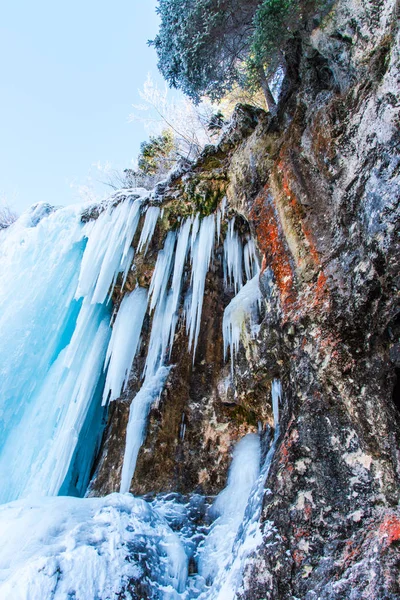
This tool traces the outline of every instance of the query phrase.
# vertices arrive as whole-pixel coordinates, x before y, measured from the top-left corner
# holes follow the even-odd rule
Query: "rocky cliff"
[[[197,211],[206,216],[226,204],[221,230],[222,240],[232,219],[243,244],[254,238],[261,267],[260,278],[263,306],[259,327],[243,333],[232,370],[223,353],[223,313],[235,294],[234,285],[224,284],[224,246],[218,244],[206,281],[201,327],[195,358],[187,350],[188,341],[185,326],[178,328],[170,361],[171,367],[163,392],[150,411],[146,436],[138,457],[130,491],[139,495],[167,493],[215,495],[225,486],[233,446],[245,433],[260,432],[266,453],[273,419],[269,397],[272,380],[282,380],[279,439],[265,488],[261,518],[262,540],[248,559],[238,599],[392,599],[400,597],[400,512],[398,507],[400,471],[400,327],[398,312],[400,254],[398,250],[399,206],[399,55],[398,8],[394,0],[338,0],[331,11],[310,23],[302,39],[293,40],[287,56],[290,85],[283,85],[279,114],[273,119],[261,110],[239,105],[229,128],[215,147],[207,147],[197,163],[159,186],[151,202],[164,210],[145,258],[138,254],[123,291],[149,285],[157,256],[168,231],[175,229],[184,217]],[[119,488],[129,407],[139,387],[137,374],[144,365],[149,335],[145,331],[126,392],[111,405],[90,494],[103,495]],[[119,286],[113,294],[117,308],[124,293]]]

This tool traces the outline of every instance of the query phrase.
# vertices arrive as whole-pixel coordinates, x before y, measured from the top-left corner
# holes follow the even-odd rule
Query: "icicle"
[[[169,332],[168,341],[170,348],[170,354],[171,354],[176,325],[178,308],[182,282],[182,277],[187,255],[190,230],[193,222],[193,218],[189,217],[184,222],[181,227],[179,232],[177,245],[175,255],[175,261],[171,287],[172,296],[170,308],[171,314],[169,318],[171,323]]]
[[[142,326],[147,306],[147,292],[141,288],[136,288],[131,294],[125,295],[121,303],[113,328],[110,342],[107,351],[105,366],[105,370],[108,365],[107,376],[103,396],[103,405],[107,400],[111,401],[119,397],[122,390],[126,388],[129,376],[136,353],[138,348]]]
[[[281,401],[282,393],[282,387],[280,379],[276,379],[272,381],[271,388],[272,401],[274,421],[274,426],[276,431],[279,426],[279,402]]]
[[[194,245],[196,240],[200,225],[200,220],[199,213],[197,213],[195,219],[193,223],[191,239],[191,245],[190,249],[191,255],[191,261],[193,262]]]
[[[114,209],[109,208],[101,214],[95,222],[89,222],[85,227],[85,232],[88,238],[88,242],[83,257],[76,294],[77,299],[91,295],[93,303],[103,303],[112,293],[118,274],[126,271],[129,267],[127,263],[132,260],[131,244],[138,225],[140,214],[141,199],[137,199],[132,203],[128,201],[122,202]]]
[[[129,419],[127,428],[126,441],[121,480],[120,492],[123,493],[129,492],[132,478],[134,473],[139,450],[143,442],[147,418],[151,405],[160,394],[169,371],[167,367],[160,367],[153,376],[147,377],[138,393],[133,400],[130,409]]]
[[[233,374],[234,356],[238,352],[240,339],[246,336],[246,325],[250,325],[250,335],[254,335],[254,329],[258,313],[258,309],[261,298],[261,293],[259,287],[259,276],[257,275],[245,284],[237,295],[232,300],[225,309],[223,319],[224,356],[226,360],[228,347],[230,348],[231,358],[231,368]]]
[[[226,196],[225,196],[222,201],[221,206],[222,220],[224,219],[226,210],[227,200]]]
[[[123,279],[121,289],[122,290],[124,289],[127,278],[132,265],[134,254],[134,249],[135,248],[131,247],[130,248],[127,255],[125,269],[123,275]]]
[[[256,253],[255,244],[253,238],[250,238],[248,242],[244,248],[244,261],[246,276],[247,280],[251,279],[255,276],[260,272],[260,267]]]
[[[166,289],[170,275],[172,266],[172,262],[175,244],[176,236],[175,232],[169,231],[165,241],[163,250],[159,251],[149,290],[149,298],[151,298],[150,307],[150,311],[153,311],[157,304],[162,302],[166,293]]]
[[[216,223],[217,221],[217,242],[221,241],[220,240],[221,230],[221,211],[219,208],[217,211]]]
[[[138,252],[141,252],[144,247],[144,255],[146,254],[154,232],[158,218],[160,214],[160,208],[151,206],[147,210],[145,220],[139,241],[137,249]]]
[[[186,318],[187,330],[189,334],[189,350],[193,350],[193,360],[195,355],[200,327],[206,275],[208,271],[215,238],[215,219],[214,215],[210,215],[202,220],[199,233],[193,246],[193,231],[192,234],[192,261],[191,296],[190,303],[187,309]],[[196,217],[193,229],[195,231]]]
[[[234,285],[235,295],[243,285],[242,272],[242,257],[243,253],[241,240],[234,228],[235,218],[229,221],[227,233],[224,243],[224,275],[226,285]]]

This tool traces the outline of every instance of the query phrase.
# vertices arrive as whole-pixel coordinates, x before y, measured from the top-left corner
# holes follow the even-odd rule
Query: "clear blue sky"
[[[157,33],[158,21],[155,11],[156,0],[73,0],[57,2],[53,0],[14,0],[1,3],[0,19],[0,201],[4,198],[19,212],[34,203],[44,201],[57,205],[79,201],[77,187],[89,182],[88,177],[97,178],[93,164],[110,162],[114,168],[125,168],[137,156],[140,142],[148,136],[140,122],[127,122],[134,103],[140,103],[138,89],[142,87],[149,71],[157,81],[156,54],[145,42]]]

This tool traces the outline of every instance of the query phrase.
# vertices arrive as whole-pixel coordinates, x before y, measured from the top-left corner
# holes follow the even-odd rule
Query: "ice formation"
[[[206,277],[210,263],[214,245],[215,231],[215,217],[213,214],[203,218],[200,227],[197,215],[192,229],[191,244],[191,262],[192,266],[191,281],[190,299],[187,304],[186,315],[186,323],[189,336],[189,348],[193,353],[193,357],[195,356],[200,328],[203,301]]]
[[[279,421],[275,420],[279,413],[274,409],[274,435],[262,467],[249,493],[242,521],[236,531],[236,536],[226,561],[219,568],[210,588],[206,589],[199,597],[203,600],[234,600],[243,580],[243,574],[247,559],[262,542],[263,536],[261,531],[260,518],[267,479],[277,446],[280,434]],[[271,390],[271,398],[273,406],[276,405],[282,394],[281,384],[279,380],[274,380],[274,386]],[[246,460],[240,460],[241,467],[244,471],[247,467]],[[266,522],[265,528],[271,526]],[[239,456],[245,458],[245,453]]]
[[[147,376],[140,390],[131,402],[126,438],[126,442],[121,479],[120,493],[124,493],[129,491],[131,482],[135,469],[138,452],[142,444],[144,436],[147,417],[149,411],[152,404],[160,394],[163,388],[164,383],[168,374],[168,368],[161,366],[153,376]]]
[[[243,285],[242,268],[243,270],[243,249],[241,240],[235,228],[235,217],[229,221],[226,237],[224,243],[224,277],[226,285],[233,286],[236,295]]]
[[[259,276],[257,273],[253,278],[246,283],[228,305],[224,311],[223,322],[224,356],[227,357],[228,348],[230,348],[231,362],[231,367],[233,372],[234,358],[235,354],[238,352],[240,340],[245,339],[248,332],[252,335],[257,321],[261,299],[261,294],[259,286]]]
[[[212,583],[219,571],[223,570],[230,558],[234,542],[240,525],[243,519],[250,492],[260,472],[260,442],[258,434],[248,434],[239,441],[234,450],[232,463],[229,471],[227,487],[218,495],[211,509],[212,515],[216,518],[200,550],[199,565],[199,573],[207,582]]]
[[[110,206],[104,211],[99,216],[95,221],[89,221],[84,228],[84,234],[88,240],[81,266],[78,285],[75,296],[78,299],[82,297],[90,297],[92,303],[103,304],[112,293],[118,274],[125,273],[130,266],[130,260],[132,259],[131,244],[139,222],[142,199],[136,197],[133,202],[128,201],[122,201],[114,208]]]
[[[156,597],[168,600],[196,598],[227,600],[234,597],[235,579],[243,568],[243,560],[259,539],[258,521],[265,482],[279,433],[280,381],[273,381],[272,390],[275,436],[260,472],[260,436],[248,433],[235,447],[226,489],[219,494],[210,511],[213,521],[207,535],[188,525],[187,508],[173,499],[154,501],[152,505],[128,495],[138,454],[143,442],[149,410],[162,391],[170,369],[169,362],[179,318],[185,321],[193,360],[198,343],[206,278],[225,217],[226,199],[215,214],[202,218],[197,214],[183,220],[178,230],[169,232],[158,256],[148,291],[140,287],[125,293],[114,319],[111,300],[115,286],[123,290],[136,252],[146,254],[160,215],[160,207],[148,206],[145,190],[132,190],[99,207],[73,207],[55,210],[47,205],[35,206],[6,231],[0,231],[0,415],[0,503],[15,501],[0,507],[0,531],[5,542],[0,550],[0,596],[6,598],[64,598],[71,595],[81,600],[115,597],[131,581],[146,580]],[[150,331],[144,370],[135,374],[136,395],[131,402],[119,494],[100,499],[44,496],[85,494],[108,402],[117,399],[126,389],[141,342],[146,313]],[[261,301],[258,261],[253,240],[249,239],[244,246],[231,218],[224,244],[225,281],[237,293],[225,310],[223,322],[224,352],[230,348],[232,364],[241,340],[254,333]],[[178,518],[187,522],[176,535],[167,524]],[[196,561],[199,573],[188,576],[188,559]],[[138,227],[145,211],[144,223],[139,236]],[[185,436],[185,425],[182,420],[181,437]],[[137,250],[131,244],[139,237]],[[20,544],[27,530],[30,535]],[[187,289],[183,303],[182,290]]]
[[[0,260],[2,267],[0,274],[0,354],[1,366],[0,389],[1,416],[0,447],[1,503],[32,493],[57,494],[63,484],[74,493],[82,493],[87,483],[86,477],[96,442],[91,433],[100,421],[98,384],[100,380],[109,337],[109,310],[105,305],[92,303],[91,295],[79,299],[75,298],[80,270],[86,252],[87,228],[81,222],[81,209],[69,208],[43,214],[41,219],[37,219],[38,207],[32,220],[29,213],[0,235]],[[79,462],[77,471],[72,474],[69,469],[78,451],[85,460]],[[87,435],[85,452],[80,452],[80,434],[84,429]],[[70,487],[65,481],[68,476],[72,482]]]
[[[127,495],[113,494],[107,497],[82,499],[62,497],[21,500],[0,507],[0,533],[2,541],[0,549],[0,597],[9,600],[44,599],[64,600],[70,598],[85,600],[116,598],[133,580],[148,584],[154,592],[154,596],[172,600],[179,597],[179,593],[184,591],[187,575],[187,557],[178,537],[146,501]],[[151,563],[151,570],[145,565]]]
[[[256,252],[255,244],[253,238],[250,238],[245,246],[243,251],[245,271],[247,280],[249,280],[256,276],[260,271],[260,267]]]
[[[151,206],[147,208],[145,220],[141,233],[137,249],[139,253],[144,249],[144,254],[146,254],[149,245],[153,236],[157,221],[160,215],[160,208]]]
[[[130,294],[125,295],[121,303],[112,331],[111,339],[108,346],[105,364],[106,369],[108,366],[103,396],[103,403],[116,399],[126,387],[134,359],[138,348],[143,322],[147,307],[147,291],[138,287]]]

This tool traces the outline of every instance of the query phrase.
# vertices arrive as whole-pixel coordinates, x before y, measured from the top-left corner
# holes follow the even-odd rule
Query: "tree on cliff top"
[[[292,32],[299,14],[299,0],[159,0],[158,12],[161,18],[160,30],[155,39],[149,43],[156,48],[159,59],[158,67],[165,78],[173,87],[180,89],[197,103],[203,95],[218,101],[237,84],[243,87],[260,86],[263,90],[268,108],[272,113],[276,113],[276,105],[268,84],[268,78],[282,59],[281,49]]]

